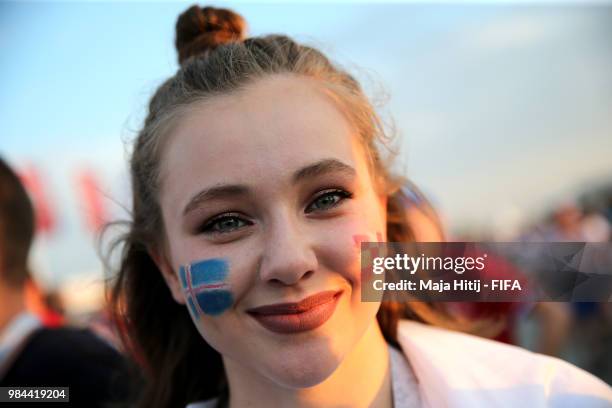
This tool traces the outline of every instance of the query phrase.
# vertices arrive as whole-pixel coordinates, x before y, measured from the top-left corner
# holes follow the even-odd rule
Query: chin
[[[274,365],[268,367],[267,377],[276,383],[288,388],[294,388],[294,389],[311,387],[321,383],[331,376],[341,363],[341,356],[333,355],[329,350],[317,352],[308,352],[304,351],[293,352],[289,355],[285,356],[280,356],[272,361]]]

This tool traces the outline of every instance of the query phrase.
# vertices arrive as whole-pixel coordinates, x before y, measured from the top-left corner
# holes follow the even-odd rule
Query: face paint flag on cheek
[[[191,310],[192,314],[197,317],[203,314],[214,316],[220,315],[226,310],[230,308],[233,302],[233,298],[229,284],[225,282],[228,276],[229,266],[227,260],[220,258],[214,258],[196,262],[180,267],[179,272],[181,282],[186,298],[188,306]]]

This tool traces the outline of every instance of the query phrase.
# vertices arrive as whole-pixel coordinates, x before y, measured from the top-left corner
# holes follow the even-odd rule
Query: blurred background
[[[357,76],[377,105],[389,129],[397,135],[399,153],[395,166],[415,183],[431,201],[451,239],[486,240],[610,241],[610,221],[612,217],[612,1],[473,2],[313,3],[297,3],[213,2],[209,4],[236,9],[249,21],[251,35],[285,33],[321,49]],[[71,322],[88,322],[102,307],[104,275],[96,244],[99,230],[108,221],[129,218],[130,196],[126,165],[130,143],[140,128],[148,99],[159,84],[178,69],[173,40],[176,17],[190,3],[176,2],[0,2],[0,153],[19,173],[36,204],[38,233],[31,262],[39,291],[46,305]],[[609,304],[580,306],[557,305],[520,311],[510,342],[567,358],[612,383],[611,364],[612,354],[611,314]],[[581,329],[582,338],[572,339],[572,327]],[[550,339],[541,342],[540,333],[548,331]],[[596,318],[578,327],[584,316]]]

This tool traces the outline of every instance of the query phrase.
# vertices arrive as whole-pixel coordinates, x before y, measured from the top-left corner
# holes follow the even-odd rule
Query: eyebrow
[[[194,196],[185,207],[182,215],[185,215],[198,207],[204,202],[210,200],[238,197],[247,195],[250,191],[249,186],[238,184],[222,184],[201,191]],[[294,184],[301,181],[330,173],[343,173],[349,176],[355,176],[356,172],[354,168],[336,159],[324,159],[296,170],[291,179]]]
[[[201,191],[192,198],[186,206],[183,212],[183,216],[194,210],[204,202],[210,200],[228,198],[247,195],[249,191],[248,187],[244,185],[219,185]]]
[[[303,167],[295,172],[292,178],[293,183],[306,179],[316,177],[325,174],[335,172],[345,173],[348,176],[355,176],[356,172],[354,168],[336,159],[323,159],[313,164]]]

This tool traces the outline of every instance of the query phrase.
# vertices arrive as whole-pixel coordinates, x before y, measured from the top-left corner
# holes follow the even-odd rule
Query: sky
[[[612,6],[610,2],[518,2],[429,4],[416,2],[364,3],[210,3],[235,9],[248,20],[251,35],[283,33],[318,47],[358,77],[395,135],[400,151],[395,166],[425,190],[451,228],[508,228],[540,216],[556,204],[598,183],[612,181]],[[55,233],[38,239],[34,263],[48,286],[60,285],[76,276],[99,274],[100,265],[95,253],[94,238],[83,225],[83,201],[75,191],[74,174],[86,168],[94,171],[115,215],[126,216],[119,208],[129,206],[129,186],[125,171],[130,142],[140,127],[149,97],[158,85],[178,69],[173,44],[175,18],[191,3],[177,2],[0,2],[0,155],[19,169],[34,165],[42,175],[45,191],[58,219]]]

